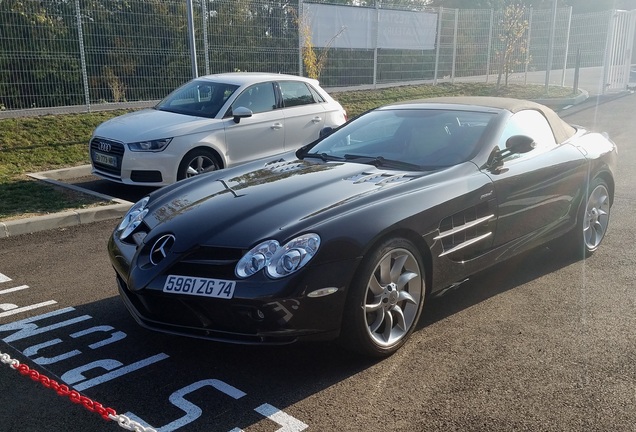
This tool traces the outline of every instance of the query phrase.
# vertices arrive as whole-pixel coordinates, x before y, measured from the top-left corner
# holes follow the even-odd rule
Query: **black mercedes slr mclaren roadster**
[[[387,356],[401,348],[415,328],[426,298],[440,293],[482,269],[540,245],[551,244],[584,258],[597,250],[607,230],[613,198],[617,148],[607,136],[567,124],[551,110],[539,104],[512,99],[467,97],[432,99],[399,103],[371,110],[299,150],[228,169],[200,175],[153,192],[135,204],[114,231],[108,247],[122,299],[137,321],[149,329],[211,340],[248,344],[283,344],[301,340],[337,339],[347,347],[368,356]]]

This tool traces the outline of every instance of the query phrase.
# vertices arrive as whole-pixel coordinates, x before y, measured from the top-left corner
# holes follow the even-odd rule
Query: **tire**
[[[606,182],[600,178],[596,178],[590,183],[586,199],[581,203],[581,207],[578,214],[576,227],[563,238],[558,240],[553,246],[559,251],[571,255],[578,259],[585,258],[591,256],[599,247],[606,234],[609,223],[610,213],[610,196],[608,187]]]
[[[216,170],[221,169],[221,164],[213,151],[202,148],[197,148],[187,153],[182,160],[178,168],[177,176],[177,180],[181,180],[192,177],[199,174]]]
[[[422,311],[425,295],[425,276],[424,267],[420,254],[412,243],[405,239],[391,239],[381,244],[366,256],[361,265],[351,286],[344,313],[340,339],[340,344],[346,348],[366,356],[377,357],[386,357],[397,351],[407,340],[414,330]]]

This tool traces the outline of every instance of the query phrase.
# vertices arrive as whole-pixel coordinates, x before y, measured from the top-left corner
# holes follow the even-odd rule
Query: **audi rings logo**
[[[106,152],[110,152],[111,150],[111,144],[104,142],[98,142],[98,149],[101,151]]]
[[[166,234],[159,238],[153,245],[151,249],[150,256],[150,261],[153,265],[157,265],[165,258],[170,251],[174,245],[175,241],[175,236],[171,234]]]

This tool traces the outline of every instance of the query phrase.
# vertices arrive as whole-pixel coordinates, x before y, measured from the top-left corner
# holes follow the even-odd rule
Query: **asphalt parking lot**
[[[164,431],[425,431],[634,431],[636,422],[636,231],[634,224],[636,157],[634,113],[636,94],[599,102],[592,101],[560,113],[567,121],[609,133],[619,147],[619,169],[609,231],[599,251],[590,259],[572,262],[544,247],[485,271],[446,296],[428,301],[418,328],[405,347],[388,359],[371,361],[353,357],[330,343],[264,348],[227,345],[154,333],[138,327],[118,298],[114,277],[104,248],[116,221],[112,220],[0,239],[0,351],[59,382],[66,382],[87,397]],[[32,380],[21,376],[4,363],[0,364],[1,431],[114,431],[122,428]]]

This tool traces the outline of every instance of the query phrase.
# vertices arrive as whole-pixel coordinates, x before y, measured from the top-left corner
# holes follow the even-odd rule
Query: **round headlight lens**
[[[302,250],[292,249],[284,254],[281,260],[281,264],[283,269],[286,273],[290,273],[296,270],[300,264],[304,255]]]
[[[235,269],[236,276],[240,278],[246,278],[256,273],[265,268],[267,275],[273,278],[281,278],[291,274],[297,271],[304,266],[311,260],[316,253],[320,244],[320,237],[316,234],[311,233],[297,237],[282,246],[275,240],[267,240],[259,244],[246,253],[238,263]]]
[[[145,208],[149,201],[149,197],[145,197],[132,206],[123,218],[117,229],[120,239],[123,239],[132,233],[139,225],[148,212],[148,209]]]
[[[257,245],[244,255],[238,263],[235,269],[236,276],[240,278],[246,278],[256,273],[266,266],[271,258],[280,247],[279,243],[275,240],[267,240]]]
[[[320,237],[316,234],[310,233],[298,237],[292,240],[280,248],[275,255],[271,258],[267,267],[267,274],[273,278],[281,278],[289,275],[297,271],[308,263],[315,255],[320,245]]]

